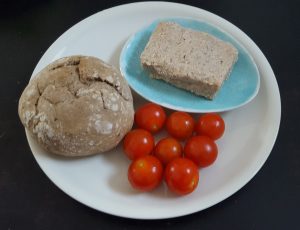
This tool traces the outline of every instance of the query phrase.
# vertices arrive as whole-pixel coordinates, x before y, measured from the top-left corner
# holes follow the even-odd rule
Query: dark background
[[[59,0],[29,1],[22,0],[18,1],[0,1],[0,149],[0,229],[106,229],[212,229],[299,229],[300,177],[299,119],[300,115],[300,58],[300,32],[299,1],[295,0],[253,0],[249,1],[233,0],[176,1],[199,7],[214,13],[230,21],[250,36],[263,52],[269,61],[275,73],[279,85],[282,102],[282,118],[278,138],[268,159],[256,176],[238,192],[224,201],[206,210],[183,217],[171,219],[150,221],[134,220],[116,217],[93,210],[79,203],[66,195],[51,182],[38,166],[28,146],[24,130],[18,118],[17,111],[18,98],[28,81],[36,64],[47,49],[62,33],[76,23],[94,13],[113,6],[130,2],[130,1],[98,1],[79,0],[75,1]]]

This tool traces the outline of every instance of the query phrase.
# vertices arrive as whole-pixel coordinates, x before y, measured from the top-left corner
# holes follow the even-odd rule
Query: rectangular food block
[[[238,57],[238,51],[234,46],[215,37],[207,33],[184,28],[177,24],[172,22],[160,22],[152,34],[145,48],[140,57],[143,67],[149,70],[152,78],[163,80],[177,87],[190,91],[195,94],[212,100],[221,87],[224,81],[229,75]]]

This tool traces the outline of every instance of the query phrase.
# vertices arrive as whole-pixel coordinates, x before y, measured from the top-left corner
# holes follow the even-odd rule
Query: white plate
[[[100,12],[80,22],[66,32],[56,40],[43,56],[34,70],[33,75],[51,62],[61,57],[75,54],[92,55],[118,66],[119,55],[122,47],[131,34],[160,17],[193,17],[216,25],[236,38],[250,53],[257,64],[261,77],[261,86],[257,97],[246,106],[223,114],[227,127],[225,135],[218,143],[219,147],[219,156],[214,165],[201,171],[200,182],[197,190],[190,195],[181,197],[174,196],[163,186],[151,193],[138,193],[131,188],[127,181],[127,169],[129,162],[123,155],[119,147],[110,153],[79,159],[69,159],[53,156],[44,151],[27,135],[31,149],[38,163],[47,176],[61,189],[70,196],[84,204],[98,210],[119,216],[134,218],[155,219],[181,216],[202,210],[215,204],[225,199],[240,189],[254,176],[264,163],[269,155],[276,139],[280,121],[281,108],[279,91],[275,77],[269,63],[260,50],[247,35],[227,21],[209,12],[193,7],[179,4],[162,2],[146,2],[123,5]],[[135,105],[142,102],[141,98],[135,95]]]

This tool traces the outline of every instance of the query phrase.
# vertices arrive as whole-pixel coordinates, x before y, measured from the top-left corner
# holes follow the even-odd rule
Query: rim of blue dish
[[[120,66],[120,71],[127,81],[131,89],[145,99],[149,101],[170,109],[194,113],[219,112],[224,112],[239,108],[247,104],[254,99],[257,95],[259,91],[260,85],[260,74],[258,68],[254,59],[245,47],[235,38],[229,33],[214,24],[198,18],[186,17],[168,17],[166,18],[159,18],[155,20],[151,23],[143,27],[130,36],[128,40],[125,43],[121,51],[119,60]],[[255,70],[257,78],[255,79],[257,80],[255,89],[251,95],[247,99],[241,103],[235,104],[231,106],[224,107],[218,108],[193,108],[176,105],[156,100],[152,97],[144,94],[140,88],[135,88],[131,81],[127,75],[127,72],[124,65],[122,64],[127,51],[129,46],[132,42],[137,34],[141,33],[145,33],[148,28],[157,23],[167,21],[173,21],[177,22],[179,20],[189,21],[193,22],[202,23],[206,24],[211,27],[218,30],[234,41],[243,51],[247,56],[250,60]],[[210,102],[214,103],[214,100],[204,99],[206,102]],[[186,90],[171,86],[180,91],[184,91]],[[203,99],[201,96],[193,95],[193,96]],[[150,79],[154,81],[160,81],[155,79]],[[225,81],[222,87],[226,84],[226,79]],[[163,82],[161,84],[167,84],[169,83]],[[216,96],[218,98],[219,91]],[[234,65],[232,71],[235,67]],[[191,94],[193,93],[187,92]]]

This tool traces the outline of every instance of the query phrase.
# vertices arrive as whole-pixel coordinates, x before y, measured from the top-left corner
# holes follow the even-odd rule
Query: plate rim
[[[120,212],[116,209],[105,210],[95,206],[88,202],[73,194],[58,183],[52,178],[51,173],[45,171],[37,154],[32,151],[34,149],[34,145],[27,132],[26,135],[32,152],[34,157],[42,170],[46,175],[55,185],[69,196],[81,203],[89,207],[102,212],[122,217],[137,219],[158,219],[173,218],[186,215],[206,209],[220,202],[234,194],[248,183],[256,174],[261,168],[269,156],[274,145],[278,134],[281,116],[281,103],[278,84],[273,71],[267,59],[257,45],[242,31],[237,27],[225,19],[221,18],[221,17],[203,9],[185,4],[168,2],[135,2],[116,6],[93,14],[77,23],[60,35],[51,45],[42,56],[35,68],[31,77],[33,77],[39,68],[41,68],[42,62],[45,57],[53,48],[56,45],[69,33],[77,27],[85,24],[92,20],[95,15],[109,14],[113,11],[122,9],[127,10],[133,7],[140,7],[144,8],[152,4],[170,7],[184,8],[195,13],[196,11],[199,17],[199,13],[203,13],[212,16],[217,19],[225,21],[227,23],[240,33],[242,33],[251,46],[255,47],[261,60],[266,65],[265,67],[269,73],[267,77],[272,79],[272,86],[275,91],[272,100],[275,104],[277,112],[274,118],[276,122],[272,127],[272,140],[264,147],[266,153],[260,157],[260,161],[256,164],[255,169],[247,178],[238,184],[235,184],[235,187],[230,189],[227,193],[220,198],[209,203],[199,209],[199,208],[187,211],[184,210],[172,215],[167,214],[159,216],[152,216],[134,215],[131,213],[124,213]]]
[[[126,42],[122,48],[119,59],[120,64],[119,69],[121,73],[127,81],[131,89],[139,95],[147,100],[160,105],[169,109],[183,111],[191,113],[199,113],[220,112],[225,112],[239,108],[246,105],[252,101],[257,95],[259,91],[260,87],[260,80],[261,76],[256,63],[253,57],[246,47],[237,39],[233,35],[217,25],[210,22],[204,21],[203,19],[188,17],[168,17],[164,18],[160,18],[155,20],[137,31],[128,38]],[[168,20],[172,20],[185,19],[207,24],[220,31],[227,36],[231,38],[234,42],[238,44],[243,51],[249,58],[255,70],[257,83],[253,94],[249,97],[243,102],[239,104],[231,106],[228,106],[224,108],[208,109],[200,109],[187,108],[173,105],[169,103],[160,102],[150,97],[143,95],[142,90],[137,89],[133,87],[131,81],[128,80],[127,72],[125,69],[125,61],[124,55],[126,55],[126,51],[128,47],[136,35],[136,34],[141,32],[145,30],[151,26],[151,25],[157,21],[163,21]],[[225,20],[227,19],[222,19]]]

